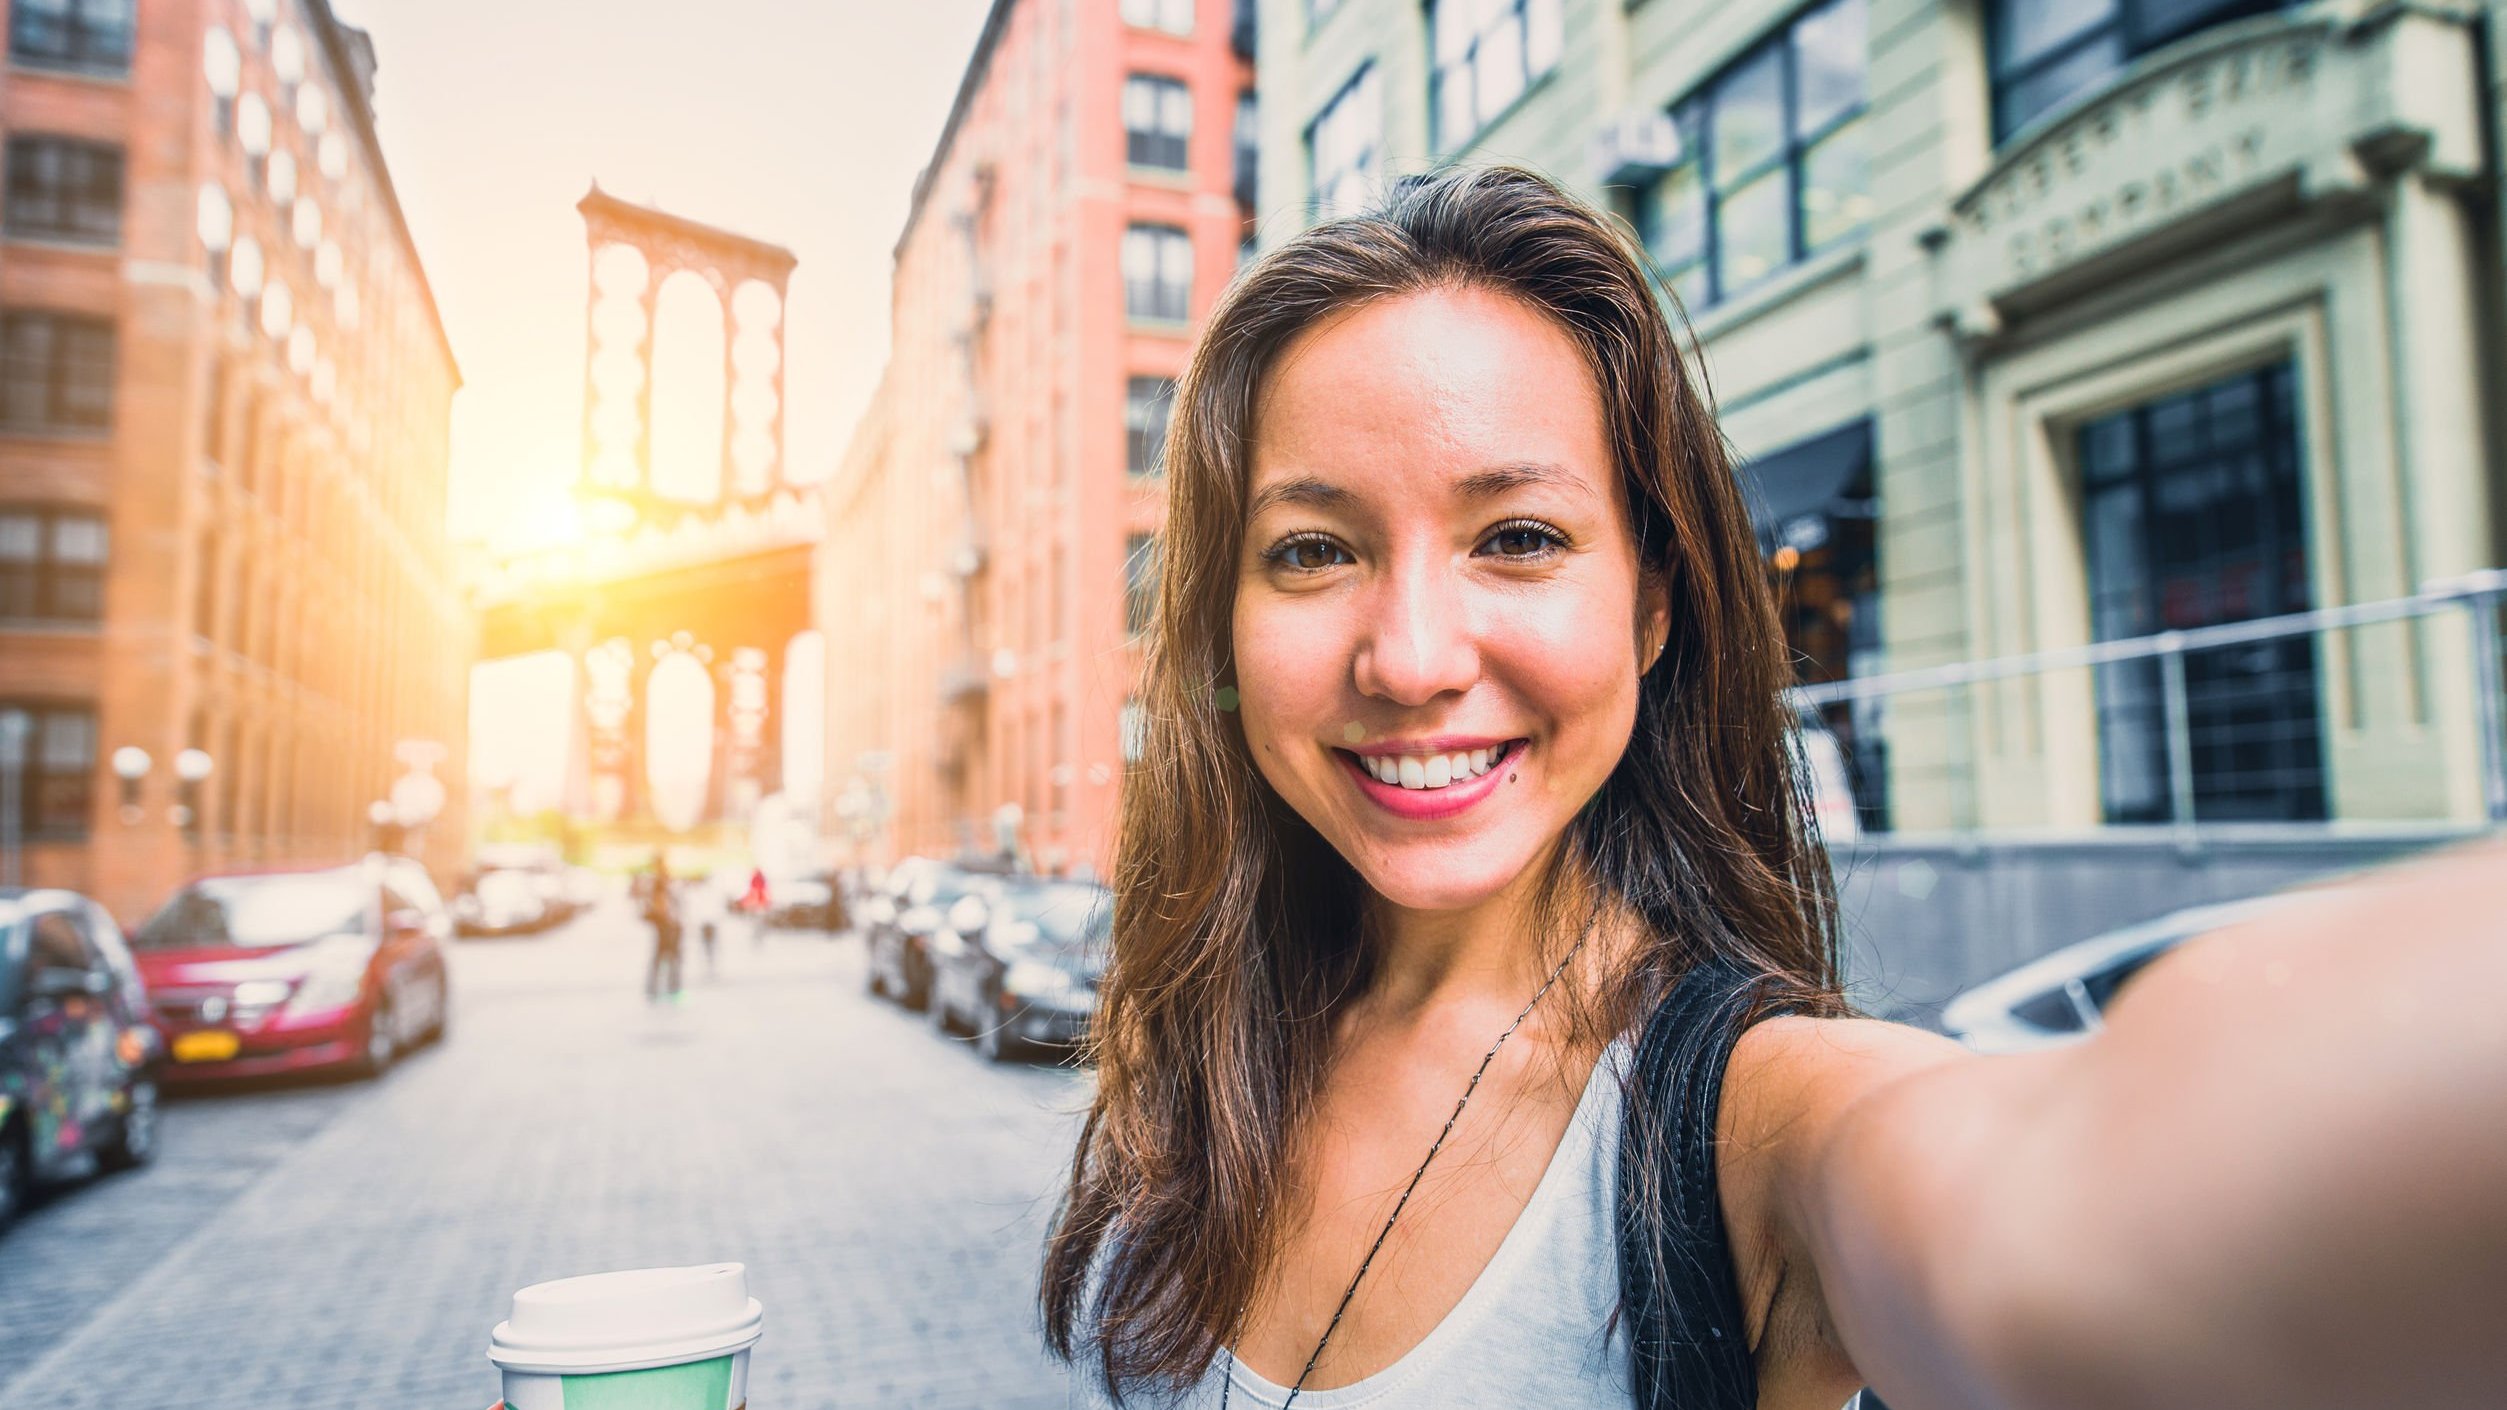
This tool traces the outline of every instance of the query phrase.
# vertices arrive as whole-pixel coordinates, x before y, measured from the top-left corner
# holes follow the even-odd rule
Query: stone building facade
[[[1159,477],[1168,397],[1200,319],[1235,269],[1247,236],[1253,91],[1249,14],[1230,0],[996,0],[896,245],[890,364],[837,474],[823,487],[830,520],[813,583],[829,661],[827,774],[839,831],[861,860],[1009,849],[1047,870],[1105,865],[1125,762],[1129,699],[1164,505]]]
[[[418,761],[462,758],[470,626],[450,580],[444,521],[448,410],[459,377],[378,145],[370,99],[377,64],[367,35],[336,20],[322,0],[15,0],[0,90],[7,197],[0,235],[0,709],[11,734],[16,812],[3,826],[17,880],[86,889],[127,920],[143,916],[187,875],[218,868],[345,859],[376,839],[370,811]],[[457,801],[431,827],[439,840],[461,835]]]
[[[1847,680],[2401,597],[2507,559],[2500,173],[2504,5],[2243,0],[1264,0],[1261,16],[1263,238],[1276,239],[1405,175],[1451,161],[1507,160],[1538,166],[1629,220],[1691,323],[1752,496],[1806,681]],[[2193,814],[2206,824],[2469,825],[2481,817],[2477,668],[2467,613],[2188,657]],[[1831,706],[1866,824],[1902,833],[2077,833],[2190,821],[2169,780],[2155,664],[2032,672],[1992,686]]]

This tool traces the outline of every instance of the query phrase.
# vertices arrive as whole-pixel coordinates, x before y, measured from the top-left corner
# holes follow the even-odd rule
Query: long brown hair
[[[1456,168],[1404,182],[1377,211],[1321,224],[1258,259],[1219,302],[1180,385],[1168,445],[1165,563],[1139,697],[1147,722],[1139,762],[1124,788],[1115,874],[1113,954],[1091,1036],[1099,1082],[1046,1256],[1041,1295],[1048,1342],[1065,1360],[1090,1355],[1110,1390],[1189,1384],[1235,1327],[1273,1259],[1296,1131],[1329,1059],[1330,1015],[1367,977],[1360,878],[1260,777],[1232,713],[1232,620],[1258,394],[1271,363],[1294,336],[1331,314],[1374,300],[1438,287],[1477,286],[1513,295],[1553,317],[1578,346],[1597,380],[1641,562],[1668,592],[1673,637],[1642,683],[1632,736],[1616,770],[1571,826],[1561,865],[1579,893],[1632,919],[1643,938],[1603,987],[1641,1004],[1695,960],[1717,956],[1764,980],[1771,1000],[1816,1013],[1841,1009],[1828,867],[1797,784],[1793,731],[1781,694],[1791,675],[1753,531],[1708,401],[1690,373],[1643,257],[1618,225],[1533,172],[1507,167]]]

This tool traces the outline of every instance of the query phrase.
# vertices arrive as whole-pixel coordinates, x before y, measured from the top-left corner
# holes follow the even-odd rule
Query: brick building
[[[828,774],[840,825],[866,860],[1011,844],[1045,867],[1105,864],[1125,751],[1125,720],[1163,501],[1159,475],[1168,398],[1200,319],[1236,268],[1249,236],[1253,91],[1250,10],[1229,0],[996,0],[896,246],[890,365],[826,498],[831,520],[815,582],[830,666]]]
[[[451,584],[443,526],[448,408],[459,377],[382,158],[370,103],[376,60],[367,36],[308,0],[12,0],[0,94],[6,197],[0,232],[0,741],[12,815],[0,819],[0,864],[28,882],[84,888],[128,920],[146,914],[182,876],[212,867],[345,858],[372,842],[369,810],[403,773],[402,742],[432,741],[461,758],[469,625]],[[459,837],[458,814],[436,821],[432,836]]]

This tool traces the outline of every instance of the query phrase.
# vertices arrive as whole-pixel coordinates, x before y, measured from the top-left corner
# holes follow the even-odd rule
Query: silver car
[[[1942,1026],[1947,1033],[1980,1053],[2036,1051],[2082,1040],[2103,1028],[2103,1015],[2123,986],[2141,969],[2185,940],[2250,920],[2291,904],[2291,896],[2278,895],[2184,909],[2061,948],[1959,994],[1943,1009]]]

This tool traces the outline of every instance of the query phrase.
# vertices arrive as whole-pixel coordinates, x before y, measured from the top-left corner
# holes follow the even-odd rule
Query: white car
[[[2001,1053],[2039,1050],[2081,1041],[2103,1028],[2103,1014],[2123,986],[2145,966],[2187,939],[2242,923],[2291,904],[2292,896],[2278,895],[2184,909],[2066,946],[1958,994],[1942,1011],[1943,1030],[1979,1053]]]

